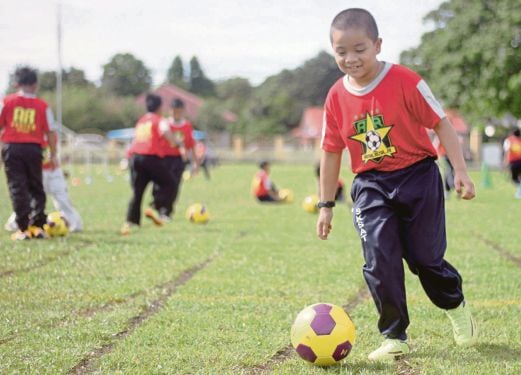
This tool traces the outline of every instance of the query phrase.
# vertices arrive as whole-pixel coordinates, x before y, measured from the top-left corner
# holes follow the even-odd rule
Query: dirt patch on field
[[[159,312],[164,306],[169,297],[176,292],[177,288],[185,284],[196,274],[204,268],[215,259],[216,255],[213,255],[202,262],[185,270],[175,279],[161,285],[162,293],[157,299],[148,304],[146,308],[142,310],[140,314],[129,319],[127,323],[127,327],[123,330],[112,336],[111,342],[106,344],[99,348],[95,349],[87,355],[72,368],[67,372],[70,374],[86,374],[92,372],[92,366],[99,358],[112,351],[117,343],[131,334],[146,321],[151,317]],[[90,314],[95,313],[94,311],[85,311],[84,314]]]

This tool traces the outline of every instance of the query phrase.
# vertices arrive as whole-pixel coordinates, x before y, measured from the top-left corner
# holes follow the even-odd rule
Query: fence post
[[[285,157],[284,152],[284,141],[283,137],[279,135],[274,138],[274,154],[276,159],[279,160],[284,160]]]
[[[234,136],[233,141],[233,149],[235,158],[238,160],[242,159],[243,155],[243,141],[241,137],[239,136]]]

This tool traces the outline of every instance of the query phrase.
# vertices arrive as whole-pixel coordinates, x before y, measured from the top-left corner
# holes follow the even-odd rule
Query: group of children
[[[69,199],[66,182],[58,161],[58,140],[57,129],[52,112],[45,101],[36,97],[37,83],[37,74],[35,70],[29,67],[22,67],[17,69],[14,76],[18,91],[5,97],[0,105],[0,140],[2,144],[2,160],[4,165],[13,212],[4,227],[6,230],[14,232],[11,237],[14,240],[43,239],[49,237],[43,228],[48,218],[45,212],[46,202],[46,193],[52,196],[55,209],[61,212],[68,224],[71,231],[81,231],[83,226],[81,218]]]
[[[119,232],[126,236],[141,225],[141,207],[144,192],[149,183],[153,183],[152,192],[153,200],[150,206],[145,209],[145,216],[154,222],[156,226],[161,226],[170,221],[173,213],[186,164],[192,162],[192,171],[196,172],[202,159],[198,159],[193,151],[195,144],[193,136],[193,126],[184,116],[185,107],[182,99],[174,99],[170,106],[170,116],[166,118],[162,116],[163,112],[162,98],[154,94],[147,94],[145,101],[147,113],[138,120],[135,129],[135,135],[128,152],[129,156],[130,179],[132,191],[132,196],[128,206],[126,221]]]
[[[339,174],[344,148],[350,153],[351,170],[356,174],[350,192],[353,203],[353,224],[360,237],[365,262],[362,271],[378,312],[378,328],[384,339],[381,346],[368,355],[371,360],[393,359],[410,352],[406,330],[409,324],[404,278],[404,259],[412,273],[417,275],[425,292],[434,305],[445,311],[451,323],[456,344],[466,346],[476,344],[477,328],[464,295],[462,277],[456,268],[444,259],[447,243],[446,235],[443,181],[435,161],[438,156],[425,130],[432,129],[439,139],[453,168],[453,187],[464,201],[475,198],[475,187],[469,176],[456,133],[426,82],[416,73],[403,66],[378,60],[382,42],[375,19],[365,9],[351,8],[341,12],[333,19],[329,32],[335,60],[339,68],[345,75],[332,86],[326,99],[319,172],[320,198],[316,235],[326,241],[332,229],[333,209],[345,185],[339,185]],[[170,219],[179,190],[182,174],[193,147],[192,126],[183,116],[183,103],[177,99],[171,106],[171,118],[162,118],[162,102],[159,96],[149,94],[146,98],[147,113],[136,124],[134,140],[130,149],[130,168],[132,193],[122,234],[128,234],[140,225],[143,193],[149,182],[153,183],[153,203],[144,213],[158,225],[162,225]],[[45,217],[43,210],[45,199],[41,179],[41,147],[46,137],[50,148],[50,162],[57,166],[56,139],[47,104],[35,98],[26,73],[19,81],[23,91],[5,99],[0,121],[4,145],[2,153],[19,231],[16,238],[23,237],[29,226],[41,227]],[[270,163],[262,162],[252,184],[253,194],[259,202],[282,202],[277,189],[269,177]],[[505,146],[514,181],[519,184],[521,173],[521,138],[518,130]]]

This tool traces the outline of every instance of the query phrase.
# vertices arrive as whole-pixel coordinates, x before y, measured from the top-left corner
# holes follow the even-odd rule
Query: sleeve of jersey
[[[5,115],[3,110],[4,104],[4,99],[0,100],[0,128],[4,127],[5,125],[6,120],[5,119]]]
[[[158,128],[159,135],[162,136],[169,131],[170,131],[170,127],[168,121],[164,118],[160,120]]]
[[[432,129],[439,123],[442,118],[446,117],[445,113],[442,106],[434,96],[431,90],[427,84],[423,79],[420,79],[415,87],[407,97],[410,107],[413,112],[413,114],[420,123],[427,128]]]
[[[57,131],[57,125],[54,119],[54,117],[51,108],[47,107],[46,110],[46,117],[48,128],[47,130],[52,131]]]
[[[324,151],[332,153],[341,153],[346,146],[342,138],[339,126],[333,113],[331,107],[330,97],[328,95],[324,109],[322,130],[321,147]]]

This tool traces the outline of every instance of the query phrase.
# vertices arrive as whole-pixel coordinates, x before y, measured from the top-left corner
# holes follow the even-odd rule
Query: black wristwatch
[[[318,208],[331,208],[335,207],[336,204],[335,201],[319,201],[317,205]]]

